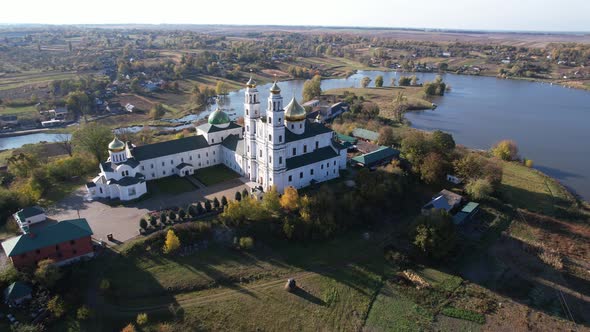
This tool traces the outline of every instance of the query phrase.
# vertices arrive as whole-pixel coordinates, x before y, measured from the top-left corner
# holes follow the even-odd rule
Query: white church
[[[140,146],[135,146],[129,142],[125,143],[116,138],[108,146],[109,158],[100,164],[100,174],[87,184],[88,193],[95,198],[119,199],[124,201],[136,199],[147,192],[146,181],[171,176],[191,176],[196,169],[223,164],[243,176],[251,185],[267,190],[274,185],[281,194],[287,186],[301,188],[317,182],[321,182],[339,177],[339,170],[346,168],[346,148],[335,141],[334,132],[319,122],[307,120],[305,110],[294,98],[284,107],[280,89],[276,82],[272,85],[265,115],[261,114],[259,97],[255,82],[251,78],[247,83],[244,102],[244,128],[231,120],[227,114],[218,108],[208,116],[208,122],[196,128],[196,135],[164,142]]]

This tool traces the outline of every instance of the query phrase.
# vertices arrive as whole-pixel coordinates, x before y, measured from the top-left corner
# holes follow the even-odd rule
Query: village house
[[[423,206],[422,210],[422,214],[428,215],[433,209],[437,210],[441,209],[451,214],[457,211],[464,201],[464,199],[462,196],[445,189],[444,189],[434,196],[430,202]]]
[[[92,257],[94,254],[93,243],[91,237],[93,233],[86,219],[82,219],[66,220],[47,226],[33,230],[28,230],[22,235],[10,238],[2,242],[3,250],[10,259],[17,270],[27,266],[36,266],[38,262],[47,259],[52,259],[59,265],[71,263],[86,257]]]
[[[9,285],[4,291],[4,301],[6,305],[13,306],[17,306],[22,304],[27,301],[32,299],[32,289],[26,284],[20,281],[16,281]]]
[[[14,218],[21,230],[35,224],[45,221],[47,218],[45,212],[41,207],[37,206],[33,206],[31,207],[27,207],[20,210],[13,215]]]
[[[306,110],[294,98],[284,107],[280,89],[275,81],[271,88],[265,116],[260,113],[261,104],[255,82],[251,79],[247,83],[244,101],[244,128],[231,120],[225,112],[219,108],[210,114],[206,123],[196,127],[196,135],[169,141],[141,146],[135,146],[129,142],[123,142],[116,138],[108,145],[109,156],[108,161],[100,163],[100,173],[86,186],[91,197],[127,200],[136,199],[147,192],[146,181],[171,176],[191,176],[196,169],[222,164],[230,168],[264,190],[274,186],[281,193],[287,185],[299,188],[338,177],[340,170],[346,168],[346,148],[336,142],[334,132],[322,124],[307,120]]]

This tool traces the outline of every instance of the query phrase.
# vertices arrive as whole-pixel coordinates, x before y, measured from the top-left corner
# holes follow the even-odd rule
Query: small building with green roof
[[[4,300],[7,305],[19,305],[31,299],[32,299],[32,289],[26,284],[20,281],[16,281],[9,285],[4,291]]]
[[[479,209],[479,204],[475,202],[468,202],[465,206],[461,207],[463,208],[453,216],[453,223],[456,225],[461,225],[470,220],[478,213]]]
[[[32,207],[27,207],[20,210],[13,215],[14,219],[22,230],[26,227],[45,221],[47,219],[45,212],[41,207],[37,206],[30,206]]]
[[[389,147],[384,146],[380,146],[377,150],[366,154],[355,157],[351,159],[351,164],[354,166],[367,167],[371,168],[391,162],[394,158],[399,158],[400,151]]]

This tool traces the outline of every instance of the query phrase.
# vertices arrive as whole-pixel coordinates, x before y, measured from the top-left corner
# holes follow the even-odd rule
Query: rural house
[[[46,220],[46,216],[45,212],[41,207],[37,206],[33,206],[31,207],[27,207],[16,212],[13,216],[15,220],[21,229],[22,230],[30,225],[42,222]]]
[[[52,259],[60,265],[67,264],[78,260],[84,257],[92,257],[94,254],[91,237],[93,233],[86,219],[65,220],[33,231],[28,230],[25,234],[8,239],[2,242],[2,246],[6,254],[11,260],[15,268],[19,269],[26,266],[34,266],[40,261],[47,259]]]

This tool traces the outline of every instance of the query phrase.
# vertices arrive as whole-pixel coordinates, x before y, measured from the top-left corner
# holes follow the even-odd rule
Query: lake
[[[517,142],[522,156],[533,160],[535,167],[558,180],[586,199],[590,200],[590,106],[590,92],[541,83],[473,76],[445,74],[444,79],[452,88],[445,96],[434,100],[438,105],[437,110],[406,113],[406,118],[411,121],[413,127],[426,130],[438,129],[451,133],[457,143],[476,149],[488,149],[496,142],[502,139],[511,139]],[[365,76],[372,78],[383,74],[385,85],[389,85],[392,77],[398,78],[404,73],[372,71],[361,71],[345,79],[327,79],[322,81],[322,90],[360,86],[360,81]],[[232,92],[221,101],[222,108],[234,118],[243,115],[243,89]],[[0,149],[18,147],[24,141],[31,143],[40,140],[51,141],[49,134],[34,134],[20,137],[0,138]],[[286,104],[294,95],[301,99],[304,80],[293,80],[279,83]],[[205,117],[217,106],[213,105],[202,113],[190,115],[170,121],[187,124]],[[263,107],[272,84],[266,84],[258,87]],[[421,82],[434,79],[435,73],[415,73]]]
[[[26,144],[32,144],[42,142],[54,142],[59,141],[63,139],[64,134],[41,133],[35,133],[31,134],[19,136],[5,137],[0,137],[0,150],[11,149],[19,148]],[[65,135],[70,136],[66,134]]]

